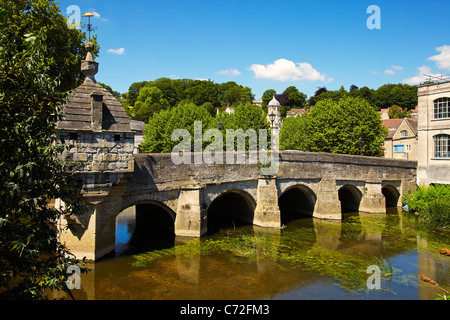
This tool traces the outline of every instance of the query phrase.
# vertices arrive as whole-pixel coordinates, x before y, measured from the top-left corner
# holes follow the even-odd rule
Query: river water
[[[269,299],[273,300],[372,299],[434,300],[450,291],[450,257],[439,254],[439,249],[450,248],[450,231],[425,227],[417,223],[415,217],[398,209],[388,209],[387,214],[348,213],[344,215],[342,221],[320,220],[309,217],[291,221],[283,229],[268,229],[246,226],[232,228],[198,239],[181,239],[159,234],[155,237],[150,237],[151,231],[139,239],[134,236],[134,216],[132,211],[120,215],[117,221],[116,238],[116,252],[90,266],[93,270],[81,278],[81,290],[72,291],[77,300],[254,300]],[[418,279],[420,275],[437,282],[433,284]]]

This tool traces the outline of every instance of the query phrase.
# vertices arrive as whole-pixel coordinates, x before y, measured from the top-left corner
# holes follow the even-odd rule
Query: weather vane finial
[[[91,12],[88,12],[82,15],[84,17],[88,17],[88,24],[86,25],[84,25],[81,27],[87,29],[89,36],[88,41],[92,40],[91,39],[91,31],[93,31],[97,29],[97,27],[93,27],[91,23],[90,18],[94,16],[95,15]]]

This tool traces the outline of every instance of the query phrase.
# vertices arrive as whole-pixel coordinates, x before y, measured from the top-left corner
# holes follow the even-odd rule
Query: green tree
[[[190,87],[185,90],[187,100],[199,106],[203,105],[205,102],[209,102],[213,104],[216,108],[220,106],[218,96],[218,91],[214,83],[210,81],[195,80],[194,85]]]
[[[153,86],[152,87],[146,86],[140,89],[140,91],[136,102],[134,106],[134,119],[147,123],[150,117],[155,113],[157,113],[170,107],[170,105],[167,101],[163,96],[163,92],[158,88]]]
[[[366,101],[360,98],[346,97],[341,99],[337,102],[330,99],[320,101],[312,108],[308,118],[308,135],[310,140],[309,151],[318,152],[324,152],[350,154],[354,155],[379,156],[383,155],[381,147],[387,130],[381,125],[381,119],[375,109]]]
[[[388,108],[393,105],[397,105],[404,109],[410,110],[416,107],[418,102],[417,91],[417,86],[413,86],[405,84],[385,84],[374,91],[372,104],[378,108]]]
[[[410,111],[402,109],[400,106],[394,105],[388,109],[388,114],[390,119],[396,119],[408,117],[410,116]]]
[[[142,88],[149,85],[149,82],[147,81],[143,81],[141,82],[135,82],[130,85],[127,95],[127,99],[128,105],[132,106],[133,107],[134,106],[136,101],[137,101],[138,96],[141,89]]]
[[[262,100],[262,108],[267,111],[267,108],[268,104],[273,98],[276,94],[276,91],[273,89],[268,89],[263,93]]]
[[[70,87],[76,82],[77,74],[66,70],[59,64],[62,60],[71,59],[78,55],[73,52],[81,52],[80,42],[73,43],[79,48],[66,56],[53,58],[54,50],[62,54],[66,49],[53,48],[54,44],[72,37],[74,32],[66,27],[55,27],[52,22],[58,25],[66,20],[59,14],[53,1],[1,1],[0,18],[1,31],[0,39],[0,225],[0,296],[4,298],[27,299],[40,299],[45,297],[44,293],[45,289],[68,290],[66,283],[68,266],[78,262],[70,258],[70,252],[59,242],[56,223],[60,217],[77,213],[81,208],[77,202],[70,173],[73,167],[58,157],[65,147],[60,145],[55,124],[62,116],[62,107],[66,100],[67,94],[62,92],[62,88]],[[68,205],[64,208],[53,208],[47,204],[54,198],[63,199]],[[46,22],[36,29],[37,21]],[[60,40],[50,39],[55,36]],[[81,39],[80,35],[73,38]]]
[[[289,86],[284,92],[284,94],[287,94],[287,98],[288,100],[287,104],[291,109],[294,108],[304,108],[306,104],[306,100],[307,96],[303,93],[298,91],[298,89],[294,86]]]
[[[266,119],[265,113],[257,106],[250,103],[246,104],[241,104],[237,106],[232,114],[220,113],[217,117],[217,123],[221,122],[223,126],[223,130],[222,132],[224,139],[224,146],[226,146],[226,130],[229,129],[235,130],[235,132],[240,129],[245,133],[247,130],[251,129],[255,130],[256,135],[259,137],[259,130],[263,129],[267,130],[267,145],[263,147],[267,149],[270,144],[270,125]],[[248,151],[249,145],[249,139],[246,142],[246,148]],[[256,146],[260,149],[259,141],[257,141]],[[237,148],[237,139],[234,144]],[[237,133],[238,135],[241,133]]]
[[[62,15],[58,6],[53,0],[1,0],[0,7],[6,10],[16,26],[15,32],[17,37],[27,33],[36,32],[45,28],[47,35],[45,57],[56,62],[54,67],[49,70],[51,77],[59,79],[58,90],[65,91],[73,89],[83,82],[84,76],[81,71],[80,66],[81,62],[85,57],[87,52],[83,43],[87,39],[85,34],[76,29],[69,29],[67,26],[67,19]],[[97,46],[93,56],[98,56],[99,47],[94,36],[93,41]]]
[[[280,150],[298,150],[307,151],[309,147],[308,124],[308,115],[304,115],[295,117],[290,117],[285,119],[280,131]]]
[[[194,151],[194,147],[193,143],[194,139],[194,125],[195,121],[201,121],[203,132],[210,128],[217,128],[217,124],[215,120],[207,110],[200,106],[191,103],[189,104],[175,106],[176,107],[153,114],[148,123],[144,129],[144,140],[140,147],[143,152],[157,153],[172,152],[173,148],[180,142],[176,141],[172,141],[172,135],[175,129],[184,129],[188,130],[191,136],[191,151]]]

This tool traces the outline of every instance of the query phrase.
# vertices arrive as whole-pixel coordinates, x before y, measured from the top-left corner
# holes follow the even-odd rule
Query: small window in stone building
[[[76,140],[74,141],[78,140],[78,133],[70,133],[70,140]]]
[[[408,135],[408,134],[407,130],[402,130],[401,133],[401,137],[407,137]]]
[[[121,136],[119,135],[114,135],[114,141],[117,142],[121,140]]]

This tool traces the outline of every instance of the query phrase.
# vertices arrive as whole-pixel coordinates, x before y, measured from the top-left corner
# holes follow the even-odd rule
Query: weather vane
[[[82,15],[84,17],[88,17],[88,24],[82,26],[83,29],[87,29],[89,36],[88,41],[92,40],[91,39],[91,31],[93,31],[97,29],[97,27],[94,27],[92,26],[90,18],[94,16],[95,15],[91,12],[88,12]]]

